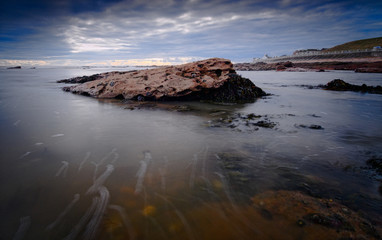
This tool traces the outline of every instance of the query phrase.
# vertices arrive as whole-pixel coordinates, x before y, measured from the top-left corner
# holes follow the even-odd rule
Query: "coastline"
[[[337,70],[348,70],[357,72],[370,73],[382,73],[382,58],[378,57],[379,58],[362,58],[340,59],[329,59],[305,60],[285,61],[268,63],[264,62],[248,63],[238,63],[234,64],[235,70],[240,71],[267,71],[271,70],[282,71],[294,71],[298,72],[305,71],[314,71]]]

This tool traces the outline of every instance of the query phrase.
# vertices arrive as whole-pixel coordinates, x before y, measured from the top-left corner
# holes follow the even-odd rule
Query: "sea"
[[[296,214],[316,202],[332,203],[360,217],[377,228],[382,226],[382,211],[381,174],[372,163],[382,160],[382,95],[365,93],[329,91],[314,87],[337,78],[353,84],[382,85],[382,74],[356,73],[349,71],[305,72],[239,71],[240,75],[249,79],[269,95],[252,103],[240,104],[226,104],[207,102],[165,102],[134,106],[121,100],[97,99],[61,91],[64,84],[55,81],[74,77],[112,71],[124,71],[143,68],[131,67],[52,67],[9,69],[2,67],[0,71],[0,239],[331,239],[324,235],[333,230],[335,234],[346,230],[318,224],[307,217],[295,216],[283,208],[295,209]]]

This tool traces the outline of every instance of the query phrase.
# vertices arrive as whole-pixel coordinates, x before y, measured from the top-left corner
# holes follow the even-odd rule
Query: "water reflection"
[[[207,103],[159,103],[146,106],[131,105],[115,100],[98,100],[62,92],[53,80],[88,74],[95,70],[61,69],[36,69],[32,74],[26,70],[1,73],[0,89],[7,89],[0,94],[0,156],[1,218],[0,231],[5,239],[236,239],[334,239],[354,237],[376,240],[381,224],[381,197],[378,191],[380,177],[364,166],[368,158],[381,155],[382,131],[381,96],[349,93],[336,93],[315,89],[299,88],[299,84],[321,84],[338,77],[353,83],[366,76],[376,83],[378,76],[341,73],[305,73],[247,72],[243,74],[274,95],[251,104],[235,105],[219,105]]]

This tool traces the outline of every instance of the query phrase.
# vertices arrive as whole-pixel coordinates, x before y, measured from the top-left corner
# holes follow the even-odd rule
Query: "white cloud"
[[[201,57],[167,57],[163,58],[157,57],[159,58],[151,58],[129,59],[125,59],[103,60],[99,61],[95,60],[65,59],[59,60],[55,59],[39,60],[35,59],[27,60],[0,59],[0,66],[4,66],[8,67],[13,66],[23,66],[30,67],[34,66],[38,67],[55,66],[148,66],[155,65],[159,66],[174,65],[186,63],[201,60]]]
[[[0,59],[0,66],[45,66],[49,65],[49,63],[48,61],[38,60],[20,60],[4,59]]]
[[[140,4],[145,9],[141,10],[136,10],[135,8],[139,1],[128,4],[123,2],[97,13],[87,13],[64,19],[57,35],[63,38],[72,53],[96,52],[123,51],[129,52],[134,49],[136,54],[142,49],[142,43],[167,44],[176,44],[182,42],[188,42],[190,37],[197,43],[199,38],[194,36],[197,34],[207,34],[215,37],[215,42],[214,46],[205,46],[205,48],[215,47],[218,51],[220,38],[219,34],[226,33],[228,38],[234,37],[228,32],[236,32],[234,35],[240,38],[235,29],[240,24],[241,26],[245,20],[250,28],[254,21],[263,21],[278,16],[277,12],[259,9],[251,9],[247,6],[251,1],[241,3],[238,9],[235,4],[222,4],[210,2],[191,2],[175,6],[173,1],[155,1],[155,8],[151,3],[146,5]],[[184,51],[189,50],[188,46],[184,46]],[[155,53],[156,49],[151,49]]]
[[[361,21],[369,15],[370,8],[366,7],[359,9],[344,1],[326,1],[280,0],[273,3],[263,0],[220,1],[216,0],[205,1],[193,0],[184,1],[166,0],[134,0],[117,2],[98,12],[87,12],[56,17],[46,28],[35,28],[40,32],[32,38],[24,38],[24,41],[17,44],[3,43],[0,52],[2,58],[22,58],[47,60],[44,56],[50,56],[49,61],[67,59],[70,64],[76,59],[82,63],[125,64],[131,65],[136,63],[155,62],[162,64],[177,62],[191,61],[197,58],[222,57],[232,59],[249,59],[262,56],[266,53],[273,53],[279,55],[292,53],[296,48],[313,48],[330,47],[339,43],[368,37],[363,29],[375,31],[374,36],[380,34],[380,21]]]
[[[84,20],[78,19],[71,19],[72,24],[68,26],[63,27],[63,32],[58,33],[58,35],[63,37],[65,42],[67,43],[72,53],[91,52],[100,52],[115,51],[128,50],[132,49],[132,44],[129,43],[120,38],[116,37],[114,33],[120,29],[116,28],[115,26],[108,23],[103,23],[95,18],[93,19],[88,19]]]
[[[98,15],[84,15],[83,18],[78,17],[69,19],[69,26],[62,26],[62,32],[57,34],[63,37],[65,42],[67,43],[72,53],[109,51],[119,51],[123,50],[128,51],[139,45],[141,42],[154,41],[158,39],[171,42],[175,37],[175,39],[183,37],[182,35],[193,34],[203,32],[205,33],[214,29],[221,29],[230,24],[243,19],[264,18],[265,14],[252,15],[254,14],[241,16],[229,13],[218,16],[201,16],[188,12],[173,18],[165,16],[160,16],[153,18],[138,18],[118,15],[118,12],[112,15],[106,14],[110,11],[105,11],[105,13]]]

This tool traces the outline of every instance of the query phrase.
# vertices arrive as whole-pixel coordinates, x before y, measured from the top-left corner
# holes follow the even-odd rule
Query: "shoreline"
[[[357,58],[355,59],[322,59],[318,60],[290,61],[268,63],[264,62],[248,63],[238,63],[234,64],[235,70],[240,71],[267,71],[271,70],[282,71],[293,71],[297,72],[312,71],[339,70],[349,70],[357,72],[368,73],[382,73],[382,58]]]

